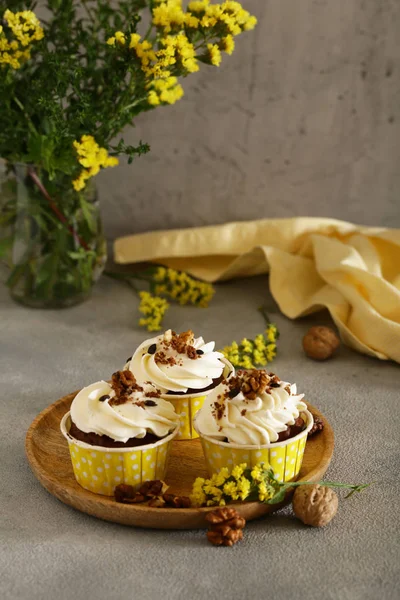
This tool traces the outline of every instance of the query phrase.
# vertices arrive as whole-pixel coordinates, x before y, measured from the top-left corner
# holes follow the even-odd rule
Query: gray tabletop
[[[38,599],[181,598],[251,599],[255,598],[398,599],[399,573],[399,393],[400,373],[398,364],[377,361],[342,348],[335,359],[318,365],[305,357],[301,349],[301,336],[311,324],[328,322],[329,316],[322,314],[292,323],[279,313],[269,295],[267,277],[221,284],[209,310],[173,306],[164,325],[182,330],[190,327],[207,339],[216,340],[218,346],[261,332],[263,324],[257,308],[265,299],[281,333],[278,357],[272,367],[280,376],[297,383],[310,401],[322,410],[336,430],[336,452],[326,477],[346,482],[378,482],[367,491],[340,502],[339,514],[329,526],[320,530],[304,526],[287,510],[247,525],[243,542],[232,548],[216,548],[208,544],[203,531],[158,531],[134,529],[101,521],[67,507],[44,490],[32,474],[24,454],[24,435],[35,415],[59,397],[79,387],[108,376],[120,366],[146,334],[137,327],[137,300],[130,290],[118,282],[101,279],[88,303],[62,311],[42,311],[23,308],[10,301],[6,289],[0,288],[2,417],[1,422],[1,597],[5,599]]]

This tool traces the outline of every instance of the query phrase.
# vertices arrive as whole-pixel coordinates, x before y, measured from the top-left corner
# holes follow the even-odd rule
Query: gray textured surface
[[[301,351],[301,336],[311,323],[324,322],[323,315],[292,323],[277,313],[270,299],[270,312],[281,330],[280,353],[273,366],[277,373],[298,384],[310,401],[321,408],[336,431],[336,450],[327,478],[351,482],[378,481],[367,492],[342,502],[337,517],[324,531],[307,528],[294,518],[289,509],[277,515],[247,525],[244,542],[231,549],[210,547],[202,531],[166,532],[134,529],[102,522],[71,509],[50,496],[35,479],[24,456],[24,434],[36,414],[59,397],[83,385],[107,376],[129,356],[144,334],[135,327],[137,303],[130,290],[118,283],[102,279],[87,304],[59,312],[29,310],[11,303],[4,288],[0,288],[1,355],[0,367],[2,417],[0,428],[1,527],[0,574],[1,597],[5,600],[16,600],[141,598],[243,600],[261,598],[288,599],[387,600],[398,599],[399,579],[399,396],[400,366],[374,360],[342,348],[334,360],[319,365],[308,360]],[[192,327],[207,339],[215,339],[219,346],[246,335],[251,337],[263,328],[257,308],[267,297],[266,277],[220,285],[211,307],[207,310],[173,307],[165,324],[178,330]]]
[[[108,170],[99,176],[100,192],[109,238],[147,230],[217,223],[261,217],[328,216],[370,225],[400,226],[399,194],[400,184],[400,1],[393,0],[244,0],[243,4],[260,19],[257,28],[237,39],[237,49],[231,57],[225,56],[221,68],[206,67],[184,80],[185,98],[172,107],[159,108],[136,119],[136,128],[128,129],[124,135],[127,142],[136,143],[141,139],[151,144],[151,152],[130,165]]]

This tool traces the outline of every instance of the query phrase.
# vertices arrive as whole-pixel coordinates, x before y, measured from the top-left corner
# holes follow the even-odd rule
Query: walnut
[[[148,480],[142,484],[142,485],[139,489],[139,493],[148,498],[154,498],[160,496],[166,492],[168,488],[167,484],[161,480]]]
[[[116,501],[121,503],[125,503],[132,504],[144,502],[146,500],[145,496],[134,490],[133,486],[126,484],[121,484],[116,486],[114,490],[114,496]]]
[[[328,487],[317,485],[306,485],[298,487],[295,492],[293,498],[293,509],[296,516],[306,524],[316,527],[321,527],[326,525],[332,520],[336,513],[338,508],[338,498],[335,492]]]
[[[336,334],[331,328],[323,326],[316,326],[310,328],[303,339],[303,348],[307,356],[315,360],[325,360],[331,357],[340,344],[340,340]]]
[[[240,516],[238,512],[233,508],[226,507],[224,508],[219,508],[211,512],[206,516],[206,520],[210,523],[209,530],[207,533],[207,538],[212,544],[217,545],[232,546],[243,538],[243,529],[246,522],[244,518]]]
[[[191,501],[189,497],[183,496],[177,496],[173,494],[171,494],[165,493],[167,494],[163,494],[163,499],[165,502],[166,506],[174,508],[190,508],[191,506]]]
[[[165,506],[165,502],[161,496],[151,498],[148,502],[148,506],[151,507],[161,508]]]
[[[323,430],[324,426],[324,421],[320,418],[316,416],[313,414],[314,423],[311,429],[308,433],[308,437],[310,437]]]

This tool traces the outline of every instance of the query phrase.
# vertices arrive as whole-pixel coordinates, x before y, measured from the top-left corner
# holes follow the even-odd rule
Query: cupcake
[[[180,428],[176,439],[191,439],[198,436],[193,426],[194,416],[201,407],[205,399],[222,380],[230,376],[234,370],[232,365],[224,358],[223,354],[214,350],[215,342],[205,343],[202,337],[195,338],[193,332],[189,331],[179,334],[169,330],[163,334],[143,342],[128,361],[125,368],[130,370],[139,381],[151,381],[162,393],[161,397],[171,402],[181,418]]]
[[[297,394],[296,385],[282,381],[274,374],[255,369],[247,371],[239,370],[235,376],[217,386],[208,397],[201,410],[196,416],[194,425],[200,437],[209,472],[214,473],[225,467],[232,468],[235,464],[246,463],[250,466],[262,462],[271,466],[277,478],[281,481],[289,481],[297,477],[301,467],[307,436],[313,424],[313,418],[303,400],[304,394]]]
[[[74,473],[79,484],[86,489],[104,495],[112,495],[116,484],[125,483],[139,487],[145,480],[164,479],[171,442],[177,433],[179,418],[171,404],[161,398],[161,392],[151,383],[139,383],[129,370],[114,372],[111,384],[101,381],[84,388],[74,398],[70,411],[61,420],[61,430],[68,442]]]

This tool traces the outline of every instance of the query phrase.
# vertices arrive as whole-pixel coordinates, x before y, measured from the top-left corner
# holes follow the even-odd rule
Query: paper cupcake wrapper
[[[242,446],[214,440],[207,436],[200,434],[201,442],[208,472],[210,476],[226,466],[230,472],[236,464],[246,463],[250,468],[261,462],[272,468],[277,479],[282,483],[296,479],[301,467],[308,433],[313,425],[313,417],[309,411],[301,411],[306,417],[307,427],[298,435],[282,442],[273,443],[261,446]]]
[[[160,397],[172,403],[176,412],[180,417],[180,423],[176,440],[188,440],[198,438],[199,436],[194,426],[194,420],[197,413],[202,407],[206,398],[215,388],[213,388],[205,392],[199,392],[185,395],[177,394],[165,394]],[[235,372],[233,365],[225,358],[220,360],[225,363],[224,374],[225,377],[232,376]]]
[[[93,446],[77,440],[69,435],[70,423],[70,412],[63,417],[60,425],[61,431],[68,442],[73,469],[76,480],[83,488],[98,494],[112,496],[116,486],[122,483],[131,485],[138,489],[144,481],[165,478],[172,441],[177,434],[177,430],[156,443],[132,448],[108,448]]]

